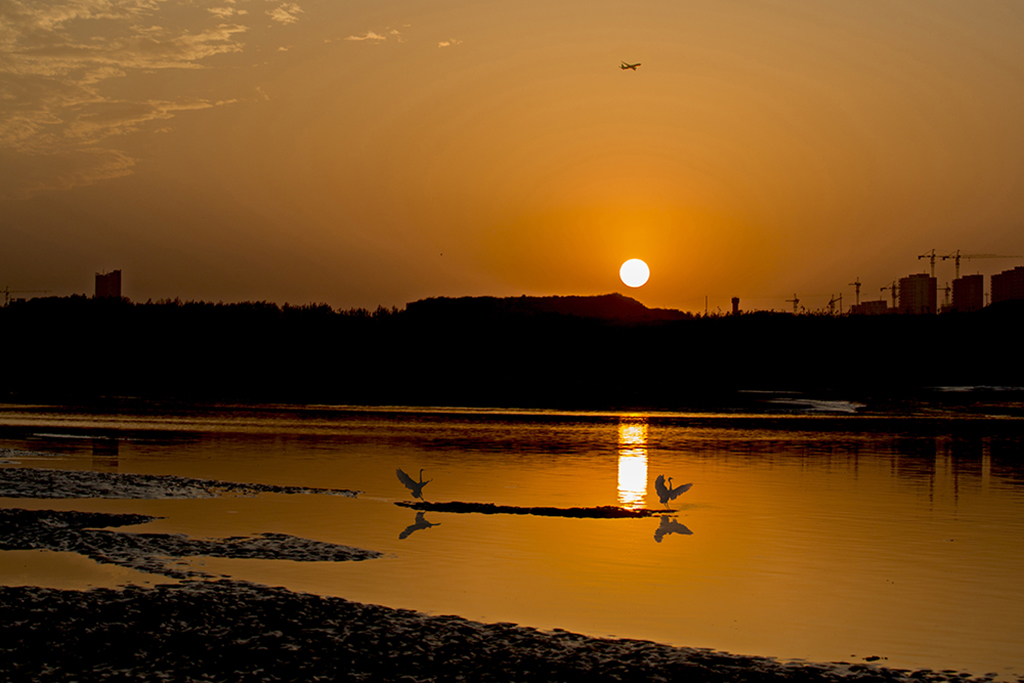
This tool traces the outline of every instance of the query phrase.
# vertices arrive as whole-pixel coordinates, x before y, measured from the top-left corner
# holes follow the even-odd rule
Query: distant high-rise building
[[[95,298],[121,298],[121,270],[115,270],[109,273],[96,273],[95,278]]]
[[[1011,270],[1004,271],[991,277],[991,302],[995,303],[1008,300],[1019,300],[1024,299],[1024,266],[1018,266]]]
[[[980,274],[964,276],[953,281],[952,296],[952,310],[964,312],[978,310],[984,307],[984,276]]]
[[[740,311],[739,306],[740,299],[737,297],[733,297],[731,301],[732,303],[732,315],[739,315]]]
[[[913,314],[933,314],[937,312],[937,279],[924,273],[907,276],[899,280],[898,287],[899,304],[898,309],[900,313]]]
[[[854,315],[880,315],[888,313],[889,309],[887,301],[883,300],[877,300],[873,301],[867,301],[851,306],[850,313]]]

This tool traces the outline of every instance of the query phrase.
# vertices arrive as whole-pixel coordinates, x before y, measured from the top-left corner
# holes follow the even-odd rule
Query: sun
[[[643,286],[648,280],[650,276],[650,270],[647,264],[642,260],[634,258],[624,262],[620,268],[619,274],[622,281],[625,285],[635,288]]]

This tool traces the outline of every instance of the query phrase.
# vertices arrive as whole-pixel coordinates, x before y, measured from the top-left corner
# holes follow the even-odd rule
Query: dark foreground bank
[[[84,592],[25,587],[0,587],[0,681],[100,681],[135,680],[214,681],[642,681],[733,682],[754,681],[989,681],[948,672],[894,670],[858,664],[798,664],[689,648],[677,648],[644,641],[597,639],[561,631],[549,633],[507,624],[482,624],[451,616],[433,616],[233,581],[194,582],[148,588],[98,589]]]

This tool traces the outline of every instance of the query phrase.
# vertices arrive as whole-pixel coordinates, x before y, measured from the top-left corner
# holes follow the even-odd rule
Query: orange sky
[[[917,256],[934,248],[942,252],[1024,255],[1024,7],[1006,2],[807,0],[800,1],[474,2],[280,0],[13,0],[0,4],[0,288],[91,294],[94,272],[122,268],[126,297],[323,302],[339,307],[397,305],[428,296],[590,294],[624,291],[648,305],[703,310],[706,295],[713,310],[739,295],[745,307],[787,309],[795,292],[809,308],[821,308],[833,293],[852,303],[854,278],[863,281],[862,298],[877,298],[892,279],[928,268]],[[637,291],[618,282],[618,265],[634,256],[651,264],[652,280]],[[1024,259],[964,261],[962,272],[989,274],[1024,263]],[[952,261],[938,266],[939,286],[953,278]],[[620,59],[643,63],[636,72],[619,70]]]

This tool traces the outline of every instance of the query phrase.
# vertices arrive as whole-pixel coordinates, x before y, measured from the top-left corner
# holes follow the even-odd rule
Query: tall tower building
[[[937,312],[937,279],[924,273],[907,276],[899,280],[898,287],[899,304],[898,309],[900,313],[911,314],[933,314]]]
[[[1004,271],[991,277],[991,302],[996,303],[1003,301],[1024,299],[1024,266],[1018,266],[1011,270]]]
[[[121,298],[121,270],[115,270],[109,273],[96,273],[95,278],[95,298]]]
[[[952,298],[952,310],[964,312],[979,310],[984,307],[984,276],[980,274],[964,276],[953,281]]]

